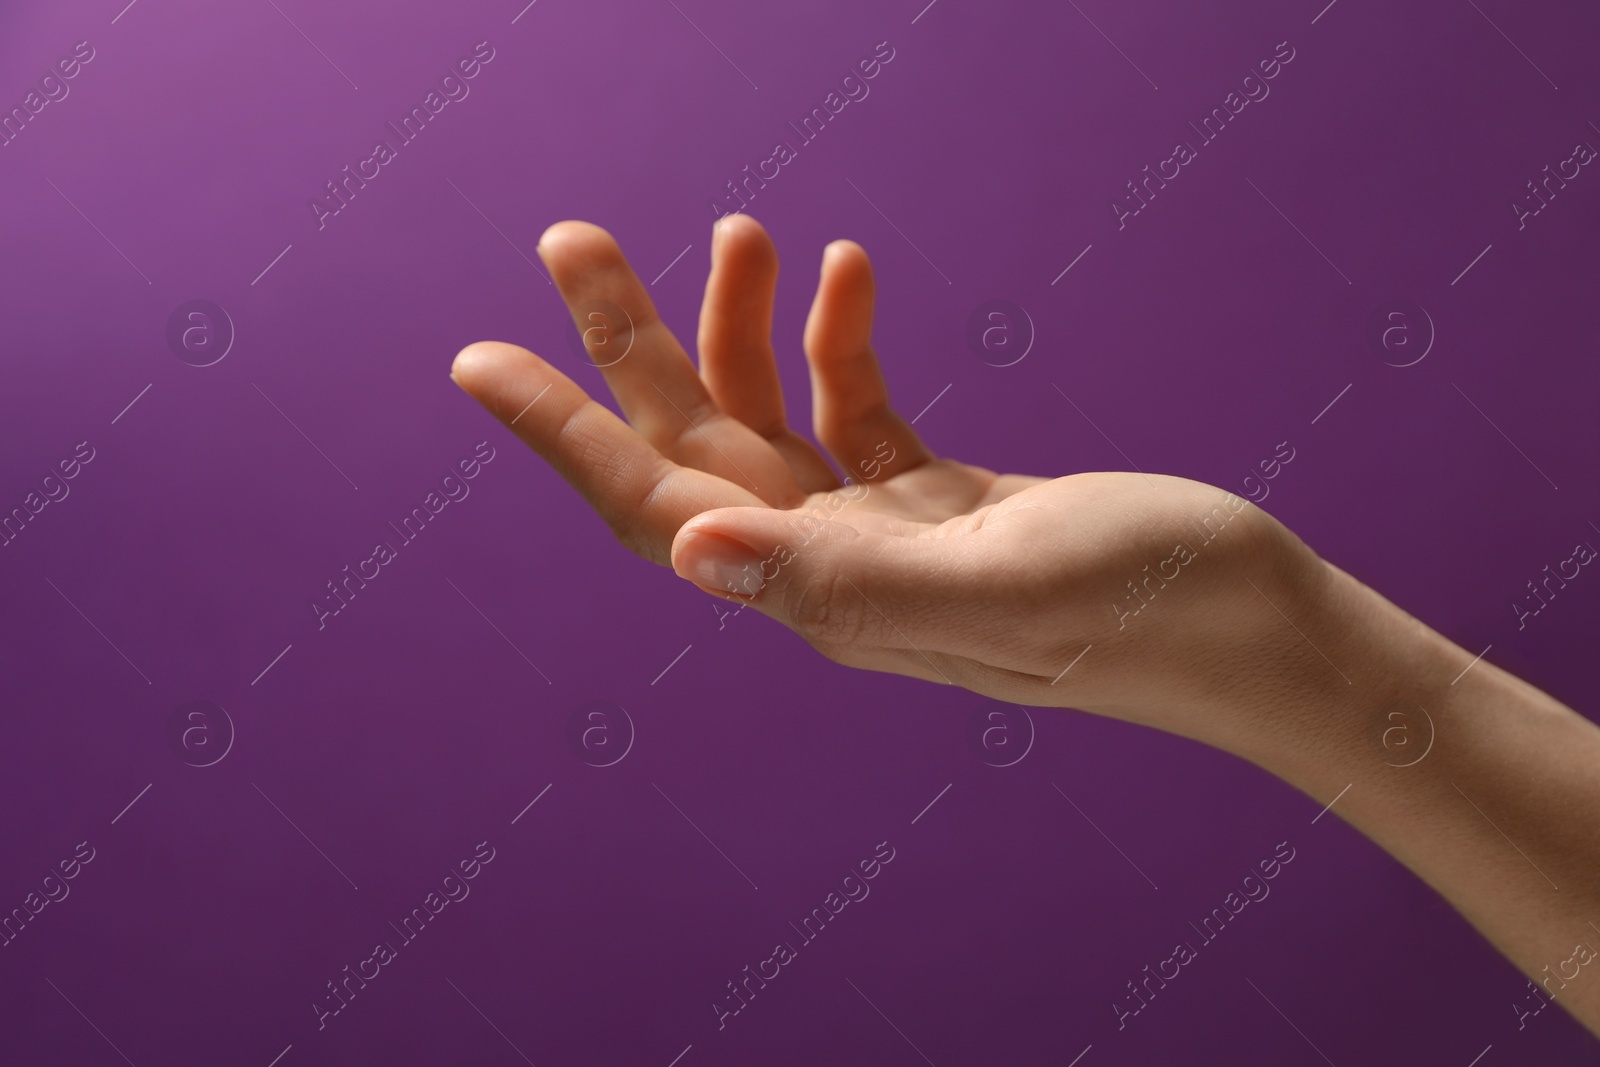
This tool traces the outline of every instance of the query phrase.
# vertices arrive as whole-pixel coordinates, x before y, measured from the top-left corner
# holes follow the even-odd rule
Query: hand
[[[1549,961],[1580,962],[1600,897],[1600,820],[1585,814],[1600,810],[1600,729],[1552,699],[1448,641],[1316,555],[1275,520],[1241,498],[1189,480],[1136,473],[1085,473],[1054,479],[995,473],[934,456],[891,408],[870,340],[874,283],[865,253],[848,240],[829,244],[805,334],[816,436],[850,481],[787,425],[769,332],[778,261],[764,230],[746,215],[719,222],[699,331],[700,373],[663,325],[610,235],[572,221],[551,227],[538,248],[629,423],[623,422],[549,364],[521,347],[484,341],[457,355],[451,376],[545,458],[592,504],[624,544],[720,597],[749,602],[840,663],[960,685],[1003,700],[1095,711],[1192,737],[1252,760],[1329,806],[1428,881],[1564,1006],[1600,1034],[1600,981],[1569,982],[1551,973]],[[1429,716],[1428,758],[1395,767],[1379,737],[1393,707]]]
[[[545,233],[537,247],[628,422],[622,421],[547,362],[522,348],[491,341],[469,346],[456,357],[451,376],[561,473],[592,505],[626,546],[725,599],[743,600],[787,625],[836,662],[960,685],[1003,700],[1096,710],[1224,744],[1230,731],[1215,709],[1248,707],[1241,649],[1252,649],[1252,668],[1276,654],[1284,667],[1312,669],[1313,655],[1279,613],[1299,610],[1322,576],[1320,561],[1282,526],[1242,499],[1196,482],[1157,475],[1089,472],[1056,479],[996,473],[935,456],[892,408],[871,342],[874,286],[867,254],[850,240],[828,245],[803,342],[811,373],[815,437],[849,478],[843,481],[822,453],[788,426],[770,333],[778,260],[768,234],[749,216],[733,215],[717,223],[699,330],[700,372],[665,326],[610,234],[585,222],[560,222]]]

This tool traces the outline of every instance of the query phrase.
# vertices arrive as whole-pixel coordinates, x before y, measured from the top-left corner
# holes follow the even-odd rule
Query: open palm
[[[1262,609],[1256,594],[1281,588],[1282,546],[1299,541],[1266,515],[1221,491],[1186,479],[1130,473],[1083,473],[1055,479],[1004,474],[936,457],[892,407],[871,339],[875,284],[867,254],[850,240],[828,244],[803,341],[811,376],[813,429],[826,454],[789,426],[770,334],[778,264],[772,241],[755,219],[735,214],[717,223],[698,337],[699,369],[664,324],[612,236],[590,223],[562,222],[546,231],[538,247],[586,345],[627,419],[620,419],[547,361],[516,345],[480,341],[457,355],[451,376],[565,477],[634,553],[674,568],[711,594],[754,603],[838,662],[962,685],[1006,700],[1124,710],[1132,698],[1157,703],[1195,680],[1177,676],[1212,646],[1220,652],[1239,636],[1219,623],[1231,605]],[[1205,515],[1234,532],[1206,549],[1205,578],[1187,578],[1149,615],[1130,591],[1154,564],[1175,578],[1199,550],[1177,555],[1174,542],[1197,542]],[[1096,662],[1060,687],[1063,667],[1097,641]],[[1142,617],[1134,637],[1124,633],[1134,607]]]

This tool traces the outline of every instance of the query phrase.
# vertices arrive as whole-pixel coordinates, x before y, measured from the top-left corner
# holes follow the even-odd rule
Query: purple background
[[[96,856],[0,955],[0,1062],[24,1064],[608,1064],[1109,1063],[1457,1064],[1592,1063],[1597,1045],[1555,1008],[1516,1026],[1525,981],[1427,888],[1315,802],[1231,757],[1175,738],[1069,712],[1033,710],[1034,747],[1004,769],[970,740],[992,710],[1026,733],[1022,710],[905,679],[848,672],[754,613],[718,622],[709,597],[621,550],[571,490],[446,379],[453,352],[484,337],[524,343],[603,391],[567,346],[560,299],[528,260],[544,226],[577,217],[609,227],[648,283],[659,306],[680,337],[693,338],[715,198],[883,40],[896,58],[750,205],[786,256],[775,326],[796,424],[808,422],[798,337],[824,242],[849,235],[873,253],[880,283],[877,341],[902,411],[942,454],[1038,475],[1139,465],[1232,488],[1286,439],[1296,451],[1263,504],[1321,551],[1466,647],[1591,710],[1600,579],[1583,576],[1520,632],[1510,602],[1596,529],[1597,172],[1589,166],[1520,232],[1510,204],[1580,141],[1600,145],[1594,6],[1456,2],[1166,5],[925,2],[746,5],[710,0],[314,4],[301,0],[8,3],[0,17],[0,107],[10,110],[81,39],[96,55],[0,154],[4,338],[0,511],[16,507],[83,440],[96,456],[1,554],[1,912],[14,908],[83,840]],[[1121,1033],[1110,1003],[1284,839],[1298,854],[1256,904]],[[321,231],[307,202],[483,40],[496,58]],[[309,605],[484,439],[498,451],[470,488],[320,632]],[[711,1006],[882,840],[897,851],[871,887],[719,1033]],[[1121,231],[1107,204],[1285,40],[1296,58]],[[310,1005],[485,839],[495,860],[322,1031]],[[1016,366],[991,367],[964,340],[973,309],[997,297],[1026,308],[1037,339]],[[221,304],[238,335],[220,363],[194,368],[167,346],[168,315],[193,298]],[[1365,339],[1369,318],[1399,300],[1421,305],[1438,335],[1422,362],[1394,368]],[[221,762],[195,768],[168,741],[174,709],[196,699],[223,706],[237,735]],[[627,709],[633,747],[612,767],[568,739],[576,708],[596,699]],[[189,751],[215,752],[230,730],[215,714]]]

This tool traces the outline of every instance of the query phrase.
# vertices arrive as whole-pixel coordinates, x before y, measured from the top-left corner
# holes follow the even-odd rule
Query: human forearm
[[[1347,685],[1331,672],[1306,672],[1307,684],[1291,689],[1279,713],[1292,729],[1267,731],[1265,743],[1242,753],[1323,802],[1340,798],[1332,810],[1384,848],[1445,897],[1495,945],[1585,1025],[1600,1033],[1600,968],[1583,965],[1600,946],[1600,729],[1545,694],[1482,660],[1471,666],[1472,656],[1336,568],[1329,567],[1306,633],[1351,681]]]

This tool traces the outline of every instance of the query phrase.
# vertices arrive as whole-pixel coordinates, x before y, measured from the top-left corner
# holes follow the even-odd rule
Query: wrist
[[[1387,792],[1399,770],[1419,765],[1431,755],[1456,690],[1453,684],[1472,661],[1472,654],[1320,556],[1298,580],[1280,586],[1286,601],[1280,620],[1286,639],[1299,644],[1299,654],[1282,653],[1283,668],[1264,689],[1269,703],[1253,710],[1258,732],[1242,755],[1314,797],[1329,797],[1358,781]],[[1473,670],[1494,670],[1479,663]]]
[[[1248,591],[1258,605],[1254,620],[1263,664],[1255,683],[1242,692],[1233,717],[1239,725],[1229,749],[1313,796],[1331,796],[1357,779],[1380,778],[1427,756],[1453,681],[1471,660],[1470,654],[1342,570],[1301,546],[1304,556],[1285,560]]]

